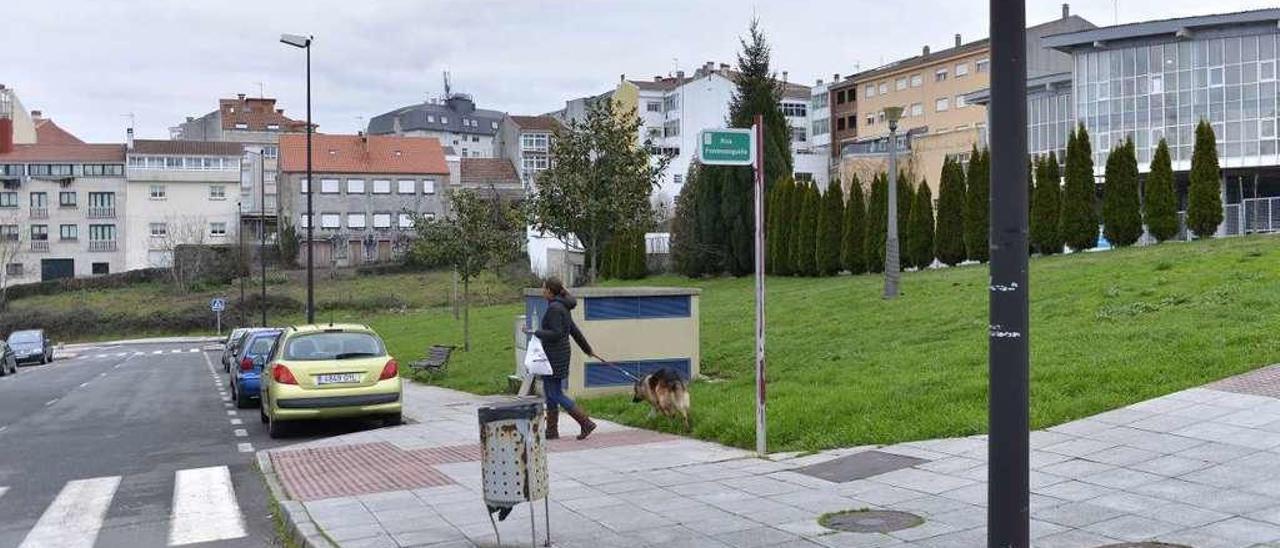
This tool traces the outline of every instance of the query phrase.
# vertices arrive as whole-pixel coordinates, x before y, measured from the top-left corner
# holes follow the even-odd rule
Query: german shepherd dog
[[[673,418],[678,415],[682,418],[685,430],[690,431],[689,409],[690,405],[689,395],[686,382],[675,371],[664,368],[639,378],[634,384],[633,402],[646,401],[652,408],[648,416],[652,417],[659,413]]]

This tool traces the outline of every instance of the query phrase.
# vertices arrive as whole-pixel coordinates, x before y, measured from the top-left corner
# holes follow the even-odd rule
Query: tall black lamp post
[[[308,323],[314,323],[314,268],[313,237],[314,225],[312,189],[312,139],[313,127],[311,119],[311,77],[310,48],[314,37],[289,34],[282,34],[280,41],[285,44],[306,50],[306,136],[307,162],[306,177],[308,188],[306,200],[307,235],[307,289],[306,315]]]

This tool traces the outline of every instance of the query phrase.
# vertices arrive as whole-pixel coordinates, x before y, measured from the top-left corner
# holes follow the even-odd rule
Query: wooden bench
[[[422,369],[436,371],[443,371],[446,367],[452,352],[455,346],[449,345],[433,345],[427,350],[427,355],[424,359],[413,362],[409,365],[413,369]]]

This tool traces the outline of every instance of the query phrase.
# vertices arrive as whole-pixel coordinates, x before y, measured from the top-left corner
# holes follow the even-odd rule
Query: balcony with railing
[[[112,219],[116,217],[116,209],[112,206],[92,206],[88,208],[88,218],[93,219]]]
[[[47,219],[49,215],[48,208],[46,207],[32,207],[30,210],[30,219]]]
[[[89,243],[89,252],[113,252],[117,251],[117,240],[91,240]]]
[[[30,242],[30,250],[33,252],[49,252],[49,240],[34,240]]]

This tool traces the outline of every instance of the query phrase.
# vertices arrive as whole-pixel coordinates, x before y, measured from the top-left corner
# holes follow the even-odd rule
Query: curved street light
[[[313,235],[314,228],[312,180],[312,139],[313,127],[311,119],[311,45],[314,37],[291,34],[281,34],[280,43],[306,50],[306,167],[308,190],[306,198],[307,221],[307,262],[306,313],[307,323],[314,323],[314,274]]]

